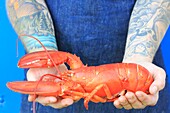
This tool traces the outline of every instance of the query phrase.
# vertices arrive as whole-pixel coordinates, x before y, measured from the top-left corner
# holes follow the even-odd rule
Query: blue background
[[[19,47],[18,45],[19,53],[18,57],[17,58],[17,53],[16,44],[17,36],[10,23],[7,17],[5,6],[5,0],[1,0],[0,3],[0,37],[1,41],[0,48],[1,52],[0,57],[0,68],[1,72],[0,77],[0,113],[19,113],[20,102],[20,94],[13,92],[6,88],[6,82],[11,81],[23,80],[24,76],[23,71],[23,69],[21,69],[17,68],[17,61],[18,61],[20,57],[24,55],[24,50],[22,45],[20,41],[19,42]],[[167,74],[170,75],[170,28],[169,28],[164,39],[163,40],[162,45],[163,55],[167,71]]]

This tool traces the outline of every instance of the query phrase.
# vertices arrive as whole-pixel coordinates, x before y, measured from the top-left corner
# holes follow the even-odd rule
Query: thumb
[[[55,68],[30,68],[27,73],[27,80],[30,81],[36,81],[40,79],[40,77],[46,74],[53,74],[57,75],[57,72]]]
[[[69,98],[67,98],[60,100],[58,98],[58,102],[53,106],[51,104],[52,107],[57,108],[63,108],[71,105],[75,102],[73,100]]]
[[[153,74],[154,81],[151,85],[149,90],[151,94],[155,94],[161,90],[165,87],[165,82],[166,74],[164,70],[162,68],[156,67],[154,71],[152,72]]]

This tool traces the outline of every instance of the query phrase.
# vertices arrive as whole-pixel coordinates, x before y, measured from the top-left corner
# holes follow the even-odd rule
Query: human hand
[[[58,97],[52,96],[46,97],[42,96],[38,96],[36,99],[35,98],[34,95],[29,95],[28,100],[29,101],[34,101],[34,99],[36,100],[35,101],[40,103],[45,106],[50,106],[54,108],[61,108],[66,107],[72,104],[73,104],[73,100],[69,98],[63,99],[62,99]],[[39,80],[42,75],[47,74],[52,74],[57,75],[57,70],[54,68],[32,68],[28,70],[27,75],[27,80],[30,81],[35,81]],[[67,69],[65,65],[63,64],[59,66],[60,73],[61,72],[67,71]]]
[[[161,68],[149,62],[143,62],[141,63],[137,63],[139,64],[146,68],[153,75],[154,81],[151,85],[149,89],[150,94],[147,95],[147,94],[141,91],[138,91],[134,93],[132,92],[128,92],[123,96],[119,97],[118,99],[114,101],[114,106],[119,109],[123,108],[128,110],[131,109],[143,109],[147,106],[152,106],[156,105],[157,102],[159,97],[159,91],[163,89],[165,86],[165,81],[166,75],[165,71]]]

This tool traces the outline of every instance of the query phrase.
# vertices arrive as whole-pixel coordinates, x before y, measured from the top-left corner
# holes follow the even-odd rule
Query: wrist
[[[54,36],[50,34],[43,36],[45,35],[40,35],[35,34],[31,35],[21,35],[20,38],[23,44],[25,49],[26,49],[27,53],[31,53],[33,52],[40,51],[44,50],[43,46],[48,50],[55,50],[59,49],[57,48],[55,36]],[[34,39],[35,38],[37,39]]]
[[[127,57],[125,55],[122,62],[127,63],[135,63],[148,62],[152,62],[153,59],[149,57],[145,57],[140,55],[134,55],[130,57]]]

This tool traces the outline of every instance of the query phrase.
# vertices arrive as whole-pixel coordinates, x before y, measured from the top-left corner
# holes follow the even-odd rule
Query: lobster
[[[34,68],[47,67],[47,68],[55,66],[57,70],[57,66],[63,63],[67,63],[71,69],[58,75],[53,75],[49,74],[45,75],[38,81],[22,81],[8,82],[7,87],[12,90],[24,94],[32,94],[42,96],[54,96],[64,98],[70,98],[74,100],[78,100],[82,98],[84,99],[84,105],[87,110],[88,108],[88,102],[91,101],[96,103],[101,102],[103,103],[108,102],[112,102],[122,95],[123,95],[128,91],[134,92],[138,91],[142,91],[149,94],[149,88],[153,81],[152,74],[145,68],[140,65],[132,63],[123,63],[105,64],[97,66],[85,66],[82,62],[79,57],[70,53],[66,52],[51,50],[44,50],[46,51],[41,51],[28,54],[21,58],[18,63],[18,67],[23,68]],[[46,80],[41,80],[45,76],[51,76],[55,79]],[[55,81],[56,78],[61,81]]]

